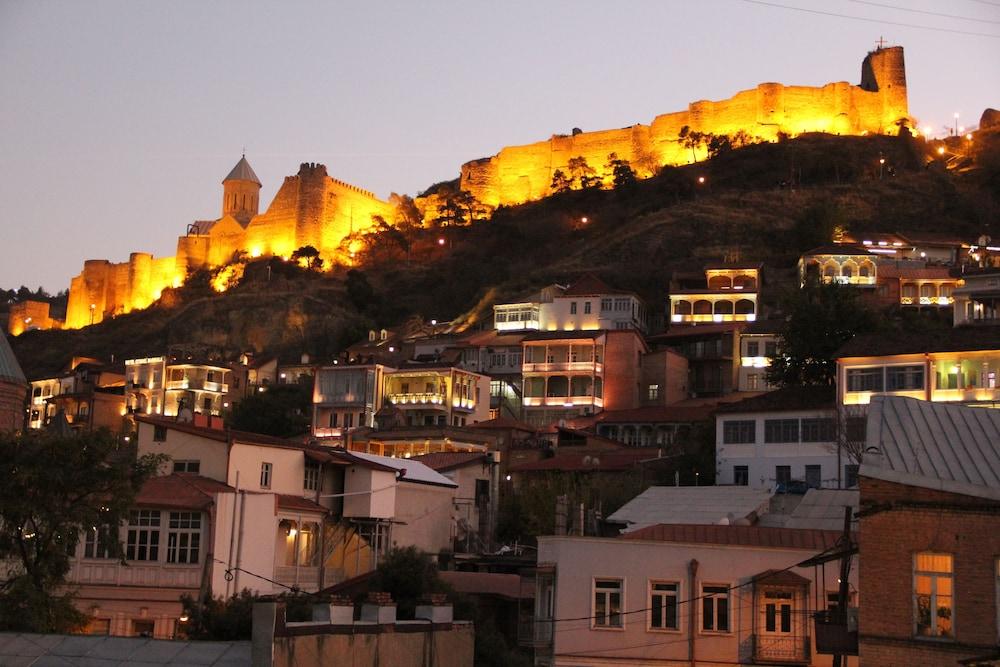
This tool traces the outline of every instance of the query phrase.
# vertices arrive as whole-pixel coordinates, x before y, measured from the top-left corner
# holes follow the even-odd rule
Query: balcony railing
[[[571,371],[603,373],[603,363],[592,361],[568,361],[541,363],[524,363],[522,372],[564,372]]]
[[[922,305],[951,306],[954,302],[954,298],[949,296],[935,297],[931,297],[923,296],[919,297],[905,296],[900,296],[900,305]]]
[[[228,384],[221,383],[208,381],[203,382],[203,389],[206,391],[226,393],[229,391]]]
[[[588,396],[556,397],[535,397],[526,396],[522,399],[524,407],[569,407],[586,406],[603,407],[603,401],[602,397]]]
[[[753,656],[754,662],[769,664],[810,664],[810,638],[806,636],[771,634],[754,634],[753,639]]]
[[[429,392],[422,393],[394,393],[388,394],[387,398],[397,407],[418,406],[439,406],[444,407],[446,404],[446,397],[445,393]]]
[[[468,398],[462,398],[455,396],[452,400],[452,407],[463,410],[471,411],[475,409],[476,404],[475,400]]]
[[[518,627],[518,643],[523,647],[532,647],[537,648],[551,646],[552,642],[554,622],[550,619],[536,619],[533,617],[527,617],[519,620]]]
[[[164,387],[168,390],[185,390],[191,388],[189,378],[185,378],[180,380],[171,380],[166,382]]]
[[[130,561],[127,567],[121,565],[119,561],[114,559],[84,559],[73,562],[68,578],[71,583],[80,584],[163,587],[172,588],[199,588],[204,564],[185,565],[172,565],[159,563],[145,564],[140,561]]]

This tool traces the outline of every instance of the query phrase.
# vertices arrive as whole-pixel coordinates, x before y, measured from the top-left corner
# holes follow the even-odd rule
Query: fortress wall
[[[246,250],[252,255],[279,255],[286,256],[300,246],[294,246],[295,237],[297,202],[299,194],[300,176],[287,176],[266,212],[252,219],[246,229]]]
[[[100,321],[105,311],[106,299],[106,287],[111,271],[111,264],[106,260],[86,260],[82,273],[72,279],[67,307],[67,328],[78,328],[89,325],[91,321],[91,310],[90,305],[94,303],[94,322]]]
[[[231,262],[234,255],[238,250],[246,250],[248,246],[246,229],[232,216],[226,216],[218,221],[213,225],[208,234],[204,266],[209,267],[219,266]]]
[[[132,302],[130,310],[143,308],[160,298],[162,291],[169,287],[178,287],[182,285],[186,275],[183,268],[179,269],[175,257],[170,256],[153,259],[151,267],[149,287],[145,297],[147,301],[145,306]]]
[[[209,252],[212,245],[210,236],[204,235],[186,235],[178,238],[175,260],[177,273],[185,276],[189,273],[205,266],[209,261]]]
[[[146,308],[151,302],[151,278],[153,259],[152,254],[135,252],[130,254],[127,278],[127,288],[128,298],[124,300],[126,308]]]
[[[382,217],[385,221],[391,224],[394,218],[394,205],[376,198],[371,192],[328,177],[324,193],[324,204],[322,230],[317,248],[328,261],[332,258],[344,237],[353,232],[363,231],[372,226],[372,218],[377,215]]]

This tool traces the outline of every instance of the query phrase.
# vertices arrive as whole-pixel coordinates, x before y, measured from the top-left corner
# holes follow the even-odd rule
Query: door
[[[797,660],[805,657],[805,649],[804,640],[798,631],[799,625],[794,592],[790,590],[764,589],[759,599],[758,635],[755,645],[755,657],[759,660]]]
[[[806,485],[810,488],[821,488],[822,484],[821,473],[821,465],[805,465],[805,479]]]

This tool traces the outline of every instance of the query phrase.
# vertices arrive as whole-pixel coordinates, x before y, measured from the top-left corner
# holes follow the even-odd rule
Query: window
[[[859,465],[855,464],[848,464],[844,466],[844,488],[852,488],[858,486],[858,477]]]
[[[212,410],[212,397],[208,396],[203,397],[202,406],[203,410],[208,411]]]
[[[574,314],[573,315],[577,314],[577,302],[571,302],[570,305],[570,314]]]
[[[791,480],[791,470],[790,466],[784,465],[775,466],[775,480],[777,484],[788,484]]]
[[[756,422],[753,420],[735,420],[723,422],[723,438],[724,444],[741,444],[754,443],[756,439]]]
[[[702,630],[709,632],[729,632],[729,587],[725,585],[714,585],[704,584],[702,588]]]
[[[767,632],[791,633],[791,603],[792,593],[785,591],[769,591],[764,593],[765,601],[765,628]]]
[[[175,460],[173,463],[173,473],[189,473],[198,474],[200,471],[200,461],[196,460]]]
[[[592,306],[590,301],[586,301],[585,303],[584,301],[584,314],[591,314],[592,310]]]
[[[303,486],[305,490],[314,491],[319,490],[319,468],[318,464],[306,461],[305,465]]]
[[[733,473],[734,485],[741,486],[748,486],[749,482],[749,473],[748,466],[744,465],[738,465],[733,467]]]
[[[675,582],[650,582],[650,599],[649,603],[650,615],[650,628],[660,630],[679,630],[678,599],[679,584]]]
[[[924,367],[919,365],[914,366],[895,366],[886,368],[886,390],[893,391],[920,390],[924,388]]]
[[[846,374],[848,391],[883,391],[883,368],[860,368],[858,369],[848,369]]]
[[[658,399],[659,391],[659,384],[649,384],[648,387],[648,399],[652,401]]]
[[[167,562],[193,564],[197,563],[199,559],[199,554],[201,530],[201,512],[170,512],[169,516],[167,548]]]
[[[914,570],[914,594],[915,634],[919,636],[936,637],[953,637],[953,555],[924,552],[915,555]]]
[[[755,357],[759,356],[759,342],[755,341],[751,341],[747,343],[747,352],[746,356],[751,357]]]
[[[822,474],[820,465],[805,465],[805,479],[806,485],[810,488],[822,488]]]
[[[795,443],[799,441],[799,419],[782,419],[772,420],[765,420],[765,443]]]
[[[132,621],[133,636],[140,637],[153,637],[155,625],[155,621],[151,620],[144,620],[136,619]]]
[[[760,381],[760,374],[747,374],[747,390],[755,390],[759,389]]]
[[[116,551],[118,534],[115,528],[108,526],[103,526],[85,531],[84,550],[84,558],[104,559],[113,558]]]
[[[137,561],[157,561],[160,533],[160,512],[156,510],[132,510],[129,514],[126,548],[126,559]]]
[[[267,489],[271,487],[272,464],[268,462],[264,462],[261,464],[260,485],[262,488]]]
[[[623,595],[623,581],[619,579],[595,579],[594,584],[594,598],[593,621],[595,627],[622,628],[623,620],[621,615]]]
[[[777,357],[777,342],[772,341],[770,342],[765,342],[765,357]]]
[[[601,310],[606,312],[612,310],[612,298],[601,298]]]
[[[831,418],[810,418],[801,420],[801,442],[831,442],[835,440],[835,421]]]
[[[153,442],[166,442],[167,431],[166,427],[161,425],[154,425],[153,436]]]

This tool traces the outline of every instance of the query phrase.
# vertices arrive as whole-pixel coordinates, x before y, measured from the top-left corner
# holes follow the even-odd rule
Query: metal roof
[[[261,186],[261,183],[246,159],[244,155],[227,176],[222,183],[232,180],[251,181]]]
[[[400,481],[420,483],[451,487],[458,487],[455,482],[435,471],[426,465],[412,459],[389,457],[370,454],[361,452],[351,451],[350,455],[359,459],[403,471]]]
[[[844,522],[844,506],[851,507],[856,511],[859,505],[859,491],[855,489],[809,489],[789,512],[779,512],[773,505],[771,511],[760,518],[759,525],[799,529],[842,530]],[[792,494],[786,494],[783,499],[787,500],[796,497]]]
[[[232,667],[251,664],[251,641],[218,642],[214,641],[176,641],[121,637],[14,633],[0,633],[0,665],[31,665],[98,666],[113,667],[131,665],[215,665],[219,667]]]
[[[648,489],[627,503],[608,518],[611,523],[627,523],[626,533],[657,524],[720,524],[733,523],[742,519],[752,519],[751,515],[762,515],[767,511],[771,495],[769,491],[739,486],[711,486],[695,487],[655,486]]]
[[[21,384],[27,384],[26,378],[6,338],[5,333],[0,336],[0,380],[6,380]]]
[[[766,547],[814,551],[828,549],[835,545],[841,534],[837,531],[810,529],[794,529],[775,527],[728,525],[706,525],[686,523],[688,524],[662,524],[648,527],[622,536],[622,539],[753,547]],[[761,578],[773,575],[773,571],[762,573]]]
[[[878,396],[873,398],[869,409],[865,457],[859,474],[867,477],[976,497],[1000,500],[1000,410],[971,407],[958,404],[937,403],[895,396]]]

